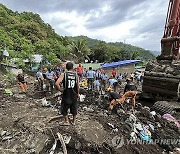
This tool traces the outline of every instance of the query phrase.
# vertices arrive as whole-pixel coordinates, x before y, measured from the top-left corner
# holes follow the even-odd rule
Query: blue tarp
[[[102,68],[115,67],[126,65],[130,64],[134,64],[142,61],[140,60],[124,60],[122,61],[114,62],[110,63],[106,63],[102,65]]]

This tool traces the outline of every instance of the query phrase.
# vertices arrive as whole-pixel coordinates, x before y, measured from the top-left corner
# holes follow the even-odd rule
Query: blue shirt
[[[95,80],[94,83],[94,89],[96,90],[99,85],[100,87],[100,84],[99,80]]]
[[[59,75],[61,75],[62,70],[60,69],[62,68],[58,67],[57,66],[56,71],[58,74]]]
[[[39,72],[36,73],[36,77],[39,78],[43,78],[42,72],[37,71]]]
[[[95,72],[91,70],[90,69],[87,73],[87,78],[89,79],[93,79],[95,75]]]
[[[109,79],[109,84],[112,86],[115,82],[119,82],[117,80],[112,78],[113,79]]]
[[[52,80],[54,76],[54,72],[52,70],[51,72],[47,71],[46,74],[46,76],[47,78]]]
[[[109,77],[105,74],[101,74],[102,81],[103,80],[107,80],[108,78]]]

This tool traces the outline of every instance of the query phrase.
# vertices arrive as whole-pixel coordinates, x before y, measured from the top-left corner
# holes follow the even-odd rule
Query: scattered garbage
[[[54,154],[57,144],[57,140],[55,140],[55,142],[50,150],[50,154]]]
[[[45,107],[49,107],[51,104],[45,99],[47,98],[43,98],[42,101],[42,106]]]
[[[164,114],[162,117],[167,120],[170,121],[174,122],[179,129],[180,125],[180,124],[172,115],[168,114]]]
[[[155,127],[151,124],[148,125],[151,130],[154,131]]]
[[[84,95],[80,94],[80,102],[84,102],[84,100],[86,96],[87,95]]]
[[[150,114],[154,116],[156,115],[156,112],[155,111],[151,111]]]
[[[151,132],[144,126],[143,125],[143,130],[139,132],[139,134],[140,138],[144,141],[146,141],[150,142],[151,140]]]
[[[10,89],[5,89],[5,93],[8,94],[13,95],[12,90]]]
[[[85,106],[84,108],[83,106],[83,110],[89,112],[93,112],[95,111],[91,108],[89,108]]]
[[[115,126],[113,124],[109,123],[107,123],[108,125],[109,126],[114,129],[115,129]]]
[[[55,96],[53,97],[61,96],[62,93],[59,91],[53,95]]]
[[[64,135],[63,137],[65,144],[69,144],[70,140],[71,140],[71,136],[68,136]]]
[[[5,135],[7,132],[8,131],[4,131],[2,130],[0,134],[1,136],[1,137]]]
[[[138,124],[134,124],[134,125],[137,130],[142,131],[143,129],[143,127],[141,123],[136,123]]]
[[[52,108],[42,108],[42,106],[51,106],[49,100],[51,100],[52,104],[56,103],[60,108],[61,94],[59,92],[52,95],[48,93],[45,97],[38,92],[38,96],[34,93],[32,96],[16,93],[15,93],[13,88],[13,97],[9,97],[2,88],[0,91],[3,96],[0,101],[1,105],[0,114],[2,118],[2,124],[0,130],[0,142],[2,149],[0,147],[0,154],[8,146],[9,150],[16,149],[18,153],[48,153],[53,154],[57,153],[59,154],[68,153],[72,154],[76,152],[81,153],[114,153],[110,150],[115,150],[118,146],[117,144],[120,143],[124,146],[125,142],[120,142],[127,139],[129,140],[136,141],[140,140],[149,142],[153,139],[166,139],[168,134],[173,139],[179,138],[179,133],[175,125],[171,124],[160,116],[159,112],[152,111],[147,107],[143,107],[138,100],[133,114],[130,110],[130,104],[124,103],[122,109],[118,104],[114,111],[108,111],[107,108],[109,104],[109,97],[107,92],[101,93],[101,97],[94,95],[90,92],[82,92],[79,105],[77,119],[77,125],[73,126],[61,126],[59,122],[64,121],[62,114],[58,116],[59,108],[54,107]],[[118,153],[129,153],[133,151],[137,151],[137,153],[153,153],[157,154],[162,153],[163,149],[169,152],[170,150],[176,154],[177,149],[173,151],[174,147],[179,146],[175,145],[169,148],[157,144],[153,145],[148,144],[143,146],[140,144],[136,146],[130,144],[128,148],[122,148],[118,149]],[[116,145],[114,146],[108,144],[115,135],[118,135],[118,140]],[[48,134],[48,129],[52,129],[54,134],[61,133],[58,137],[51,138]],[[103,127],[98,127],[97,131],[90,131],[94,129],[87,129],[87,128],[99,126],[100,124]],[[22,134],[15,136],[13,131],[21,132]],[[100,103],[95,102],[96,98],[102,98]],[[103,141],[108,146],[104,146],[99,141]],[[59,147],[59,140],[60,141],[61,150]],[[12,118],[9,114],[13,113]],[[169,118],[174,121],[173,117]],[[178,116],[173,115],[177,119]],[[98,124],[94,122],[98,120]],[[5,150],[6,153],[11,152]],[[72,120],[70,115],[70,122]],[[89,140],[90,137],[93,141]],[[15,144],[18,148],[14,146]],[[39,103],[43,105],[39,105]],[[100,133],[104,131],[104,133]]]

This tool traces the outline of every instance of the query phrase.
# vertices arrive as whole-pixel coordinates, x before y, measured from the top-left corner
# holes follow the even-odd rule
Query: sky
[[[56,32],[57,33],[64,36],[76,36],[83,35],[92,38],[106,41],[107,42],[123,42],[144,48],[149,50],[156,51],[160,51],[160,41],[163,34],[168,5],[169,0],[0,0],[0,2],[6,6],[14,11],[20,11],[18,12],[28,11],[38,13],[45,22],[45,23],[49,23]]]

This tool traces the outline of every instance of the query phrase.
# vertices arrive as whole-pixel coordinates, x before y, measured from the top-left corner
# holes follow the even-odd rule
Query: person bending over
[[[127,83],[124,90],[124,93],[121,98],[116,98],[111,101],[109,107],[109,109],[111,109],[115,106],[113,105],[125,103],[123,102],[128,98],[132,99],[131,100],[132,105],[132,109],[134,110],[135,104],[135,98],[137,93],[137,89],[135,85],[132,83],[131,79],[127,79],[127,81],[126,79]]]

